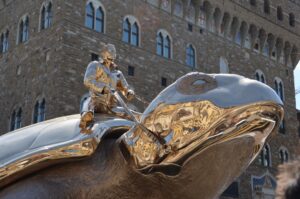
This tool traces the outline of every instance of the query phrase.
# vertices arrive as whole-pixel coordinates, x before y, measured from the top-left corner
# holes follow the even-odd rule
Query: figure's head
[[[116,50],[114,45],[112,44],[107,44],[106,46],[105,44],[101,50],[101,55],[104,62],[106,66],[110,66],[114,61],[116,58]]]

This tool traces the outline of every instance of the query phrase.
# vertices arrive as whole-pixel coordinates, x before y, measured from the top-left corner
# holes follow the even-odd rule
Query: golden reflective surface
[[[39,151],[35,154],[29,155],[9,164],[4,167],[0,167],[0,181],[14,174],[27,169],[28,168],[41,163],[51,160],[58,160],[83,157],[91,155],[96,149],[98,144],[93,138],[76,143],[62,147],[50,150],[45,149],[44,152]]]
[[[146,127],[166,140],[166,145],[161,145],[145,135],[140,128],[136,127],[129,132],[125,139],[127,147],[135,163],[136,167],[141,168],[150,164],[167,163],[178,163],[185,159],[187,155],[189,156],[193,153],[217,143],[224,142],[230,139],[245,135],[252,136],[256,141],[256,146],[253,146],[254,156],[259,152],[264,143],[266,138],[281,120],[283,115],[283,110],[281,106],[271,102],[265,102],[230,108],[220,108],[208,101],[201,101],[197,102],[191,102],[174,104],[168,105],[164,104],[160,104],[154,111],[144,118],[142,122]]]

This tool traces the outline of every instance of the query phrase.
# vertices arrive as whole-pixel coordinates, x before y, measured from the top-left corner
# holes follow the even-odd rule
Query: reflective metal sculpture
[[[192,198],[212,199],[220,195],[229,184],[244,171],[255,158],[262,148],[270,133],[277,130],[283,116],[282,102],[274,91],[265,84],[236,75],[214,74],[208,74],[193,72],[180,78],[161,92],[150,104],[138,119],[133,117],[122,118],[110,113],[95,114],[94,123],[91,127],[91,134],[82,134],[79,125],[81,120],[79,115],[69,116],[48,121],[21,129],[7,134],[0,137],[0,186],[4,189],[0,193],[0,197],[18,197],[30,190],[31,197],[50,198]],[[42,171],[13,183],[16,179],[50,165],[59,162],[79,159],[83,157],[90,157],[76,162],[60,164]],[[121,100],[121,105],[126,106]]]

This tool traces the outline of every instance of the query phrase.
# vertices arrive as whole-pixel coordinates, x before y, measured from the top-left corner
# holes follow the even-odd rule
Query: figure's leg
[[[83,105],[81,113],[81,118],[79,127],[80,127],[83,133],[90,133],[90,131],[86,128],[93,122],[94,118],[94,106],[92,102],[91,97],[89,97],[83,104]]]

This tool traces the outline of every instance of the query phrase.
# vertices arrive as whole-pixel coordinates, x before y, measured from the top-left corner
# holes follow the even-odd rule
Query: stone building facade
[[[166,86],[188,71],[199,71],[209,73],[235,73],[262,81],[276,90],[284,102],[285,119],[280,132],[275,133],[268,142],[260,157],[235,181],[223,195],[222,198],[273,198],[276,178],[277,167],[280,163],[294,158],[299,151],[299,142],[295,103],[295,95],[293,77],[293,70],[299,59],[300,37],[300,2],[295,0],[165,0],[31,0],[0,0],[0,34],[1,38],[0,59],[0,132],[5,132],[37,122],[65,115],[79,113],[81,102],[85,99],[87,91],[82,82],[86,66],[92,59],[96,59],[103,44],[111,43],[116,46],[118,53],[117,63],[141,100],[135,100],[136,106],[142,109]]]

